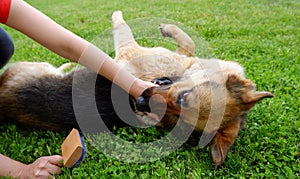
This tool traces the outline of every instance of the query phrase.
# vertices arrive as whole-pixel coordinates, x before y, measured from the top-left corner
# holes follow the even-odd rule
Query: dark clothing
[[[8,33],[2,28],[0,26],[0,69],[7,63],[12,56],[14,52],[14,45],[12,40]]]

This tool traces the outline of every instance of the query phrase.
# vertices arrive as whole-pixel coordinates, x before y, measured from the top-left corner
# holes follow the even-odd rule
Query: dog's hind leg
[[[132,32],[130,28],[127,24],[123,18],[122,12],[120,11],[116,11],[112,13],[111,19],[113,27],[113,32],[114,44],[116,52],[116,56],[117,60],[118,58],[123,52],[123,48],[125,48],[124,50],[128,52],[129,49],[132,48],[138,48],[139,46],[134,39]]]
[[[173,39],[177,42],[178,46],[177,50],[175,51],[179,54],[182,54],[188,56],[188,57],[192,57],[194,55],[195,47],[194,41],[183,31],[178,27],[176,25],[168,24],[160,24],[160,28],[161,34],[165,37],[169,37]]]

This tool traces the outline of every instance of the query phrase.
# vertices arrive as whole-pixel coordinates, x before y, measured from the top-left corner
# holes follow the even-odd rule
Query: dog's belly
[[[194,58],[190,58],[170,51],[170,50],[159,47],[155,48],[145,48],[143,47],[135,48],[131,48],[124,51],[120,51],[116,58],[117,62],[123,66],[136,77],[141,79],[145,81],[150,81],[154,79],[159,77],[172,76],[182,76],[185,71],[189,68],[194,61]]]
[[[159,77],[170,76],[182,76],[185,70],[182,64],[175,62],[177,61],[172,61],[168,58],[164,56],[154,55],[150,55],[152,56],[143,56],[131,61],[125,65],[128,71],[129,71],[136,77],[146,81],[150,81],[154,79]]]

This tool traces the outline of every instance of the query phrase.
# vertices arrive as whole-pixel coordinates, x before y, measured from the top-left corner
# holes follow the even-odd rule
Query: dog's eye
[[[179,93],[176,103],[181,106],[183,107],[187,107],[188,105],[187,98],[191,92],[191,90],[185,90],[187,91],[183,91]]]
[[[151,81],[152,83],[160,85],[168,85],[173,83],[173,82],[170,78],[166,77],[159,77],[161,78],[157,78]]]

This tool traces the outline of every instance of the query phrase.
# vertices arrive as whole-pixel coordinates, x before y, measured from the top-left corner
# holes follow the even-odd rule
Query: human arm
[[[61,166],[60,162],[62,159],[62,157],[58,155],[49,156],[45,157],[42,157],[38,159],[34,162],[28,165],[22,163],[14,160],[1,154],[0,155],[0,177],[4,176],[8,177],[12,177],[21,179],[25,178],[36,179],[43,179],[43,178],[47,179],[50,177],[60,173],[62,165]]]
[[[105,77],[117,84],[136,98],[147,88],[153,86],[153,84],[137,79],[119,65],[106,54],[87,41],[78,36],[61,26],[39,11],[22,0],[12,0],[9,15],[5,24],[23,33],[32,39],[59,55],[70,60],[81,64]],[[93,50],[92,56],[84,52]]]

